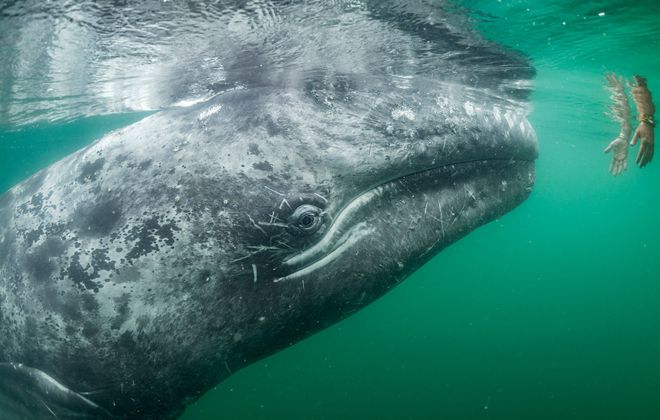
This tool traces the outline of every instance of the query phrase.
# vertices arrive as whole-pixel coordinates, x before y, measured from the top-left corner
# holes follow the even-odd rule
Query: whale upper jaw
[[[508,159],[484,159],[459,162],[431,168],[388,181],[369,190],[354,199],[340,211],[321,240],[307,249],[284,260],[275,282],[300,280],[317,275],[333,264],[338,264],[342,258],[351,260],[351,254],[375,241],[385,243],[383,236],[398,240],[404,252],[395,258],[401,264],[405,261],[417,261],[437,252],[477,227],[509,211],[526,199],[531,192],[535,181],[535,154],[531,153],[524,158]],[[407,213],[382,210],[399,200]],[[403,235],[399,237],[391,235],[386,231],[400,229]],[[411,220],[416,225],[422,223],[421,229],[411,225],[405,226]],[[387,216],[383,219],[377,215],[379,211]],[[421,237],[403,239],[407,235]]]
[[[435,236],[421,240],[428,242],[425,249],[418,249],[419,255],[426,256],[432,250],[437,251],[477,227],[511,210],[528,197],[535,182],[535,161],[540,153],[535,131],[527,119],[528,107],[522,102],[505,108],[494,104],[465,102],[462,106],[459,102],[443,108],[446,119],[437,123],[441,128],[433,133],[427,120],[418,130],[432,134],[392,149],[382,148],[375,153],[394,157],[374,164],[374,170],[362,178],[367,179],[360,191],[336,208],[332,209],[332,223],[321,238],[313,245],[284,259],[276,273],[275,282],[297,280],[316,275],[343,259],[350,260],[350,252],[368,245],[369,241],[379,240],[386,229],[408,229],[398,227],[405,218],[426,219],[436,232]],[[392,205],[398,200],[406,203],[407,216],[402,212],[388,221],[380,220],[377,213],[390,214]],[[446,214],[460,213],[472,209],[467,215],[451,216],[447,226]],[[401,260],[417,260],[418,256],[409,253],[406,257],[396,257]],[[356,173],[360,173],[362,165],[354,163]],[[416,121],[410,119],[409,124],[415,125]],[[418,202],[420,196],[424,198],[424,202]]]

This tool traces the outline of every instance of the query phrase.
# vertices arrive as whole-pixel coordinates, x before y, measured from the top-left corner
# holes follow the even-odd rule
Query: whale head
[[[203,7],[173,2],[144,2],[140,13],[129,13],[111,3],[63,10],[57,4],[48,16],[70,16],[47,25],[29,13],[3,13],[3,24],[18,30],[2,34],[13,47],[8,61],[20,63],[0,73],[15,72],[13,92],[32,92],[32,102],[6,95],[0,103],[2,122],[32,122],[46,116],[68,118],[76,111],[84,115],[133,110],[159,111],[49,166],[0,197],[0,368],[12,373],[0,385],[0,393],[18,413],[49,409],[41,414],[102,413],[115,417],[173,418],[190,402],[240,368],[292,344],[344,318],[377,299],[450,244],[521,204],[532,190],[538,146],[527,117],[533,68],[524,57],[480,37],[460,11],[443,3],[379,2],[251,2]],[[30,74],[46,71],[52,86],[32,86]],[[46,55],[27,47],[37,38],[54,44]],[[43,102],[42,92],[54,92],[58,100]],[[85,77],[57,78],[85,69]],[[69,46],[67,39],[90,41]]]

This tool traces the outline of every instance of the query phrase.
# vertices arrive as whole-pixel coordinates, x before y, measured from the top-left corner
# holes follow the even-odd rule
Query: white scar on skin
[[[310,265],[289,275],[279,278],[274,279],[274,282],[278,282],[297,279],[305,276],[327,265],[335,260],[345,252],[351,249],[354,244],[355,244],[364,237],[371,234],[376,230],[373,228],[367,227],[365,223],[361,223],[341,238],[342,239],[339,246],[337,247],[324,257],[316,261]]]
[[[343,228],[349,226],[349,221],[353,220],[355,213],[368,204],[373,199],[381,194],[382,188],[378,187],[362,195],[351,202],[338,216],[324,237],[318,243],[301,253],[293,256],[283,263],[287,266],[293,266],[301,264],[305,261],[312,260],[324,254],[328,253],[343,236]],[[359,227],[358,224],[354,229]]]

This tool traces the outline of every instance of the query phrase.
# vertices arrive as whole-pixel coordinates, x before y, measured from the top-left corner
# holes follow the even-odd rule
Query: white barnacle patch
[[[221,110],[222,106],[223,105],[214,105],[203,111],[198,115],[198,119],[201,123],[202,122],[206,121],[208,118],[217,113]]]
[[[504,115],[506,121],[509,128],[509,129],[513,129],[514,125],[516,121],[515,114],[511,111],[506,111]]]
[[[475,115],[475,107],[473,103],[469,101],[468,101],[464,103],[463,107],[465,111],[466,114],[471,117]]]
[[[501,112],[501,111],[499,107],[495,106],[493,109],[493,115],[496,123],[502,122],[501,121],[501,117],[502,119]]]
[[[396,120],[405,119],[409,120],[410,121],[414,121],[415,119],[415,114],[411,109],[404,107],[400,108],[398,108],[392,111],[391,114],[392,118]]]
[[[181,107],[183,108],[192,106],[206,101],[212,97],[207,95],[208,96],[203,96],[195,98],[188,98],[180,100],[171,105],[174,107]]]

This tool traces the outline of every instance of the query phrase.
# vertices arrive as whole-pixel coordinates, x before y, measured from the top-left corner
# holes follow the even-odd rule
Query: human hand
[[[612,160],[609,171],[612,175],[616,176],[620,174],[627,169],[627,153],[628,147],[626,139],[619,137],[610,142],[603,152],[607,153],[611,150],[613,151],[613,155]]]
[[[623,77],[619,77],[614,73],[608,73],[605,77],[609,87],[618,93],[619,92],[623,92],[624,90],[623,81]]]
[[[640,167],[643,167],[652,161],[654,153],[654,129],[649,123],[641,122],[635,132],[630,145],[635,145],[639,139],[641,141],[640,146],[636,160]]]

